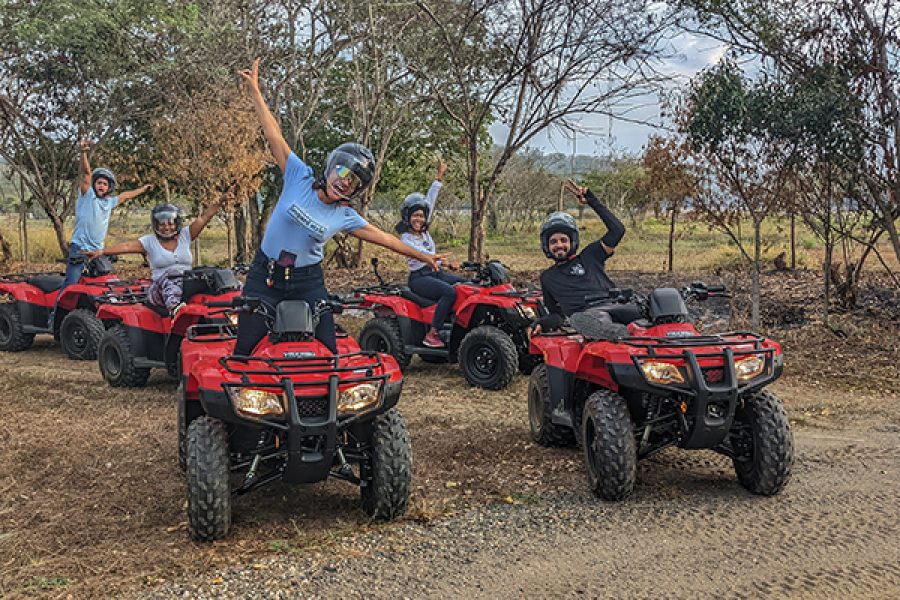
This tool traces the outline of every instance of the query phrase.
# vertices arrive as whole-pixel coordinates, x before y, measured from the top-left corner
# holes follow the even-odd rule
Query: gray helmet
[[[579,236],[577,223],[571,215],[565,212],[554,212],[547,217],[542,225],[540,235],[541,247],[545,254],[548,258],[555,259],[549,248],[549,240],[552,235],[556,233],[564,233],[569,237],[570,243],[570,249],[565,259],[571,258],[577,251],[579,244]]]
[[[369,186],[374,178],[375,170],[375,158],[369,149],[359,143],[345,143],[332,150],[327,159],[325,169],[318,182],[318,186],[322,189],[326,189],[327,178],[332,171],[339,167],[346,167],[359,180],[359,184],[348,199],[353,199],[360,196],[365,189]]]
[[[422,210],[425,215],[425,222],[422,231],[427,230],[428,222],[430,218],[430,208],[423,194],[416,192],[408,195],[404,200],[401,206],[401,218],[403,223],[409,228],[411,228],[411,215],[418,210]]]
[[[109,183],[109,190],[106,195],[112,194],[115,188],[117,182],[115,177],[111,170],[101,167],[93,170],[91,177],[91,187],[93,188],[97,180],[101,178],[106,179]]]
[[[166,203],[158,205],[151,210],[151,224],[153,232],[159,239],[168,240],[175,239],[179,234],[181,230],[183,221],[183,213],[176,205]],[[175,230],[173,234],[163,235],[159,232],[158,227],[160,223],[174,221],[175,225]]]

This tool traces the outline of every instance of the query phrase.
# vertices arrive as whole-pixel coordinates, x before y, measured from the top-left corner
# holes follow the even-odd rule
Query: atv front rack
[[[143,303],[147,300],[148,296],[146,288],[142,287],[139,292],[128,288],[124,290],[109,291],[102,294],[96,298],[96,302],[103,304],[138,304]]]
[[[236,339],[237,335],[236,331],[237,326],[229,322],[230,323],[200,323],[189,326],[186,332],[186,339],[190,341],[197,342],[226,341]],[[218,312],[209,316],[218,316]]]
[[[663,338],[642,336],[638,337],[626,337],[616,341],[634,347],[645,348],[650,356],[654,356],[656,350],[660,349],[683,348],[710,346],[733,346],[751,343],[754,345],[754,350],[746,351],[748,354],[766,350],[761,346],[765,338],[754,332],[736,331],[718,334],[677,338],[667,337]],[[743,339],[726,339],[726,338],[740,337]]]
[[[219,364],[229,372],[241,376],[243,383],[251,384],[250,375],[285,377],[296,375],[357,373],[363,375],[355,378],[341,379],[340,383],[355,383],[379,379],[386,380],[388,375],[374,376],[373,371],[383,366],[382,358],[378,352],[355,352],[325,356],[302,356],[277,358],[231,355],[219,358]],[[371,361],[342,367],[340,363],[355,357],[365,357]],[[293,386],[321,386],[323,381],[294,381]],[[255,363],[264,365],[259,368],[251,368],[250,365]]]
[[[45,272],[14,273],[4,274],[0,274],[0,283],[23,283],[31,278],[41,276],[56,275],[65,276],[65,272],[51,271]]]

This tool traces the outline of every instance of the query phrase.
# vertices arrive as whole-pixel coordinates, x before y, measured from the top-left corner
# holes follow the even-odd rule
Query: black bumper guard
[[[269,388],[282,391],[287,401],[286,414],[278,420],[249,417],[232,412],[239,420],[280,430],[286,433],[286,460],[281,476],[287,483],[309,483],[323,480],[330,474],[336,451],[338,430],[337,407],[339,385],[380,382],[380,398],[375,410],[383,405],[388,392],[388,374],[374,375],[374,370],[384,365],[380,355],[374,352],[356,352],[325,357],[274,358],[225,356],[218,361],[227,371],[241,376],[241,383],[222,383],[227,402],[231,405],[231,390],[243,388]],[[324,414],[302,416],[298,404],[297,389],[327,385],[327,409]],[[329,374],[327,381],[295,381],[292,376],[315,374]],[[371,362],[364,365],[342,366],[340,361],[359,356],[371,358]],[[280,382],[264,383],[250,381],[250,375],[280,376]],[[367,412],[341,420],[340,425],[342,430],[352,423],[372,413]],[[325,440],[312,447],[303,445],[310,437]],[[262,363],[266,367],[250,368],[250,363]],[[340,374],[354,374],[358,376],[341,377]]]
[[[651,352],[631,357],[634,367],[633,375],[614,368],[613,373],[620,385],[639,389],[664,391],[669,394],[676,392],[693,399],[684,413],[678,408],[676,412],[686,433],[679,445],[685,448],[710,448],[720,444],[731,429],[739,397],[747,391],[765,385],[776,377],[775,348],[762,348],[758,342],[752,350],[736,350],[728,346],[743,342],[728,343],[721,352],[698,353],[686,348],[680,355],[661,355]],[[678,368],[686,380],[685,384],[659,384],[648,381],[641,367],[641,362],[655,359],[682,359],[685,365]],[[763,355],[765,365],[760,375],[743,383],[738,382],[734,364],[737,358],[751,355]],[[701,368],[698,360],[708,358],[722,358],[721,366]],[[720,377],[713,383],[704,371],[720,370]],[[656,347],[674,347],[682,344],[660,344]],[[640,381],[627,381],[638,376]],[[692,422],[688,422],[687,416],[692,417]]]

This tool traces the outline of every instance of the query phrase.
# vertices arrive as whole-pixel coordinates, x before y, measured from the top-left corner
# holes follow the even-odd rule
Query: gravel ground
[[[339,540],[329,551],[310,557],[275,555],[241,567],[207,573],[136,594],[142,598],[322,598],[345,597],[387,598],[460,597],[496,598],[543,597],[748,597],[771,596],[809,597],[895,597],[900,585],[900,506],[900,427],[885,424],[880,432],[803,430],[796,433],[797,455],[793,478],[783,493],[773,498],[752,497],[736,483],[729,461],[712,453],[669,450],[641,464],[637,488],[632,498],[617,504],[598,502],[584,488],[554,491],[473,509],[429,524],[409,523]]]

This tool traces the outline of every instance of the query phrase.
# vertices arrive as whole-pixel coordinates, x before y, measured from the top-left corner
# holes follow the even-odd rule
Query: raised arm
[[[121,192],[118,196],[118,203],[120,204],[131,199],[135,198],[152,189],[152,184],[147,184],[135,189]]]
[[[91,144],[89,140],[84,139],[79,143],[80,149],[80,192],[82,196],[87,193],[91,186],[91,175],[92,171],[89,159],[89,155]]]
[[[435,207],[438,195],[442,187],[442,181],[447,169],[447,165],[443,161],[439,159],[436,169],[435,179],[428,191],[426,195],[425,200],[428,206],[428,219],[430,223],[434,217],[434,207]]]
[[[569,180],[564,184],[566,189],[576,196],[581,204],[588,204],[600,218],[607,227],[607,232],[600,240],[603,247],[606,252],[611,255],[625,233],[625,226],[588,188],[579,186],[573,180]]]
[[[191,240],[196,239],[212,218],[226,201],[233,198],[233,194],[234,186],[231,186],[228,190],[222,193],[217,200],[212,203],[189,225]]]
[[[427,264],[437,271],[439,269],[436,256],[423,253],[407,245],[396,238],[382,231],[371,224],[368,224],[363,227],[351,231],[350,234],[360,239],[382,246],[400,254],[419,260]]]
[[[84,253],[90,261],[99,256],[107,256],[123,254],[146,254],[145,249],[139,240],[132,240],[123,242],[95,251],[88,251]]]
[[[284,173],[288,157],[291,151],[283,136],[277,121],[269,109],[262,96],[259,86],[258,75],[260,59],[256,58],[250,69],[245,69],[238,72],[248,85],[256,112],[271,151],[280,169]]]

